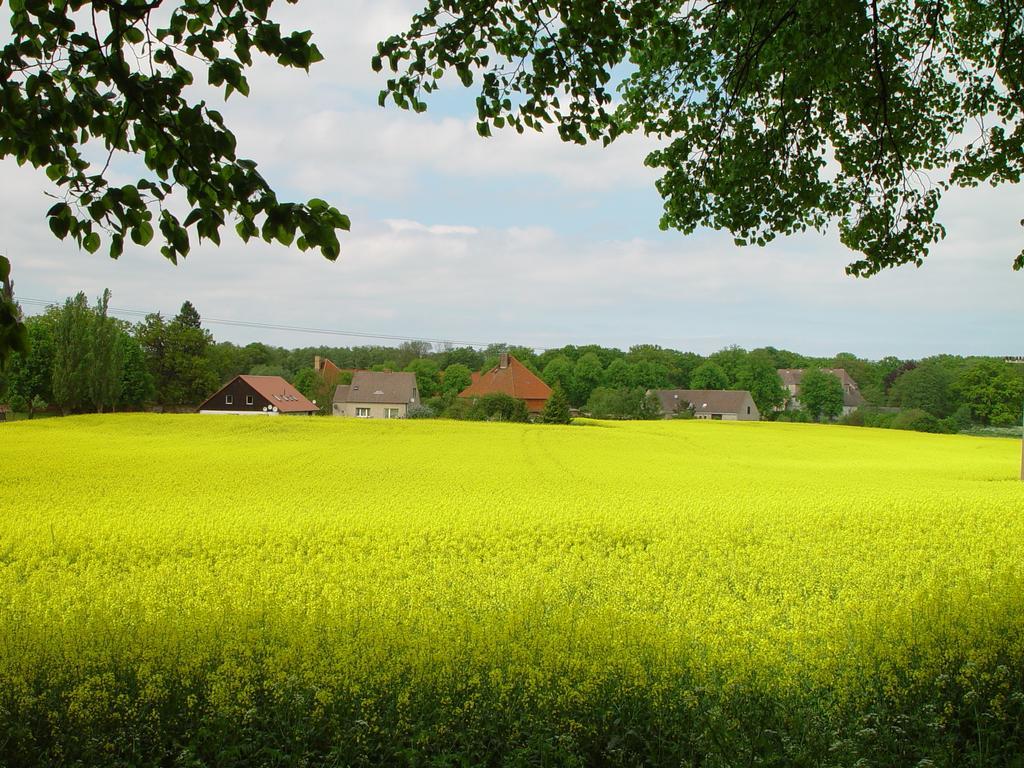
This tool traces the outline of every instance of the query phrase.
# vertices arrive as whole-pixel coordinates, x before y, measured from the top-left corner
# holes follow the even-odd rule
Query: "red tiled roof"
[[[462,397],[477,397],[496,392],[501,392],[522,400],[547,400],[552,391],[550,387],[521,363],[513,356],[509,354],[507,367],[496,366],[488,371],[474,376],[472,383],[458,395]]]
[[[315,411],[319,409],[281,376],[240,375],[239,378],[249,385],[259,394],[266,399],[282,413]]]

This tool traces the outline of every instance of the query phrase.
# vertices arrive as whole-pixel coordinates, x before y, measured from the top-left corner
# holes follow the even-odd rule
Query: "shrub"
[[[442,412],[442,417],[459,420],[468,420],[474,418],[473,413],[474,402],[466,398],[455,397]]]
[[[912,408],[899,413],[892,421],[891,428],[923,432],[938,433],[946,431],[939,419],[922,409]]]
[[[593,392],[584,410],[594,418],[603,419],[656,419],[661,417],[661,407],[656,395],[647,392],[642,387],[620,388],[597,387]]]
[[[857,426],[862,427],[866,425],[866,417],[864,409],[859,408],[840,418],[839,423],[848,426]]]
[[[490,393],[480,397],[473,402],[468,414],[468,418],[478,420],[524,422],[528,420],[529,416],[525,401],[513,397],[504,393]]]
[[[424,404],[413,404],[408,407],[406,415],[407,418],[412,419],[432,418],[436,416],[436,412],[429,406]]]

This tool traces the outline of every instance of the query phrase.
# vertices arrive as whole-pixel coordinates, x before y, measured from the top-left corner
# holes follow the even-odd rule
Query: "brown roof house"
[[[500,392],[525,401],[529,412],[533,414],[540,414],[552,392],[551,388],[512,355],[505,353],[501,353],[498,365],[488,371],[473,375],[471,384],[458,395],[462,398],[474,398],[493,393]]]
[[[686,409],[692,409],[694,419],[756,421],[760,420],[760,413],[749,391],[743,390],[697,390],[677,389],[675,390],[654,390],[661,406],[664,418],[670,418]]]
[[[337,384],[339,379],[344,375],[348,375],[348,379],[358,371],[364,369],[350,368],[340,368],[329,359],[318,355],[314,357],[314,369],[322,381],[331,386]]]
[[[239,375],[232,379],[200,406],[200,414],[268,415],[311,415],[319,411],[316,404],[310,401],[284,379],[278,376]]]
[[[835,369],[821,368],[822,372],[834,375],[838,378],[843,388],[844,395],[843,416],[866,404],[857,384],[844,369]],[[790,393],[786,408],[790,410],[796,410],[800,408],[799,395],[800,382],[804,373],[805,369],[777,369],[784,387]]]
[[[389,372],[355,371],[350,384],[337,386],[333,399],[332,415],[362,418],[406,418],[409,408],[421,404],[415,374],[410,372]]]

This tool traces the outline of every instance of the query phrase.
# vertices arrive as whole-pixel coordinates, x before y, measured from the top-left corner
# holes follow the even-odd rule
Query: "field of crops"
[[[810,425],[681,421],[556,426],[417,421],[110,415],[0,424],[0,765],[664,765],[685,766],[1020,765],[1024,742],[1024,487],[1018,480],[1020,444],[1014,441]]]

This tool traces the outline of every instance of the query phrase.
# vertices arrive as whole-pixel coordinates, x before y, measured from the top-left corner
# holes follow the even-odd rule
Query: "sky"
[[[188,258],[175,267],[160,256],[157,238],[145,249],[129,244],[120,260],[110,260],[103,249],[93,256],[51,236],[45,218],[53,188],[41,171],[0,160],[0,251],[11,258],[17,296],[51,302],[84,290],[91,298],[110,288],[113,307],[173,314],[186,298],[194,303],[218,341],[263,342],[288,347],[376,343],[364,337],[250,328],[213,322],[227,320],[482,344],[501,342],[540,348],[591,343],[620,347],[648,343],[706,354],[727,346],[773,346],[821,356],[844,351],[875,359],[888,355],[914,359],[937,353],[1024,355],[1024,274],[1009,267],[1024,243],[1024,187],[949,191],[938,214],[948,233],[920,268],[903,267],[866,279],[848,277],[843,267],[856,258],[832,231],[780,238],[765,248],[735,246],[729,233],[702,230],[690,235],[658,230],[661,202],[643,158],[656,145],[644,137],[628,136],[607,147],[563,144],[554,133],[476,135],[473,91],[449,84],[420,115],[376,104],[385,77],[372,72],[369,62],[378,40],[403,30],[417,3],[404,0],[304,0],[276,11],[284,27],[311,29],[326,59],[306,73],[259,60],[249,75],[251,97],[233,97],[219,107],[238,139],[238,155],[253,159],[282,199],[324,198],[352,217],[352,232],[342,235],[342,256],[332,264],[316,253],[225,235],[222,246],[195,244]],[[130,162],[112,168],[129,180]]]

